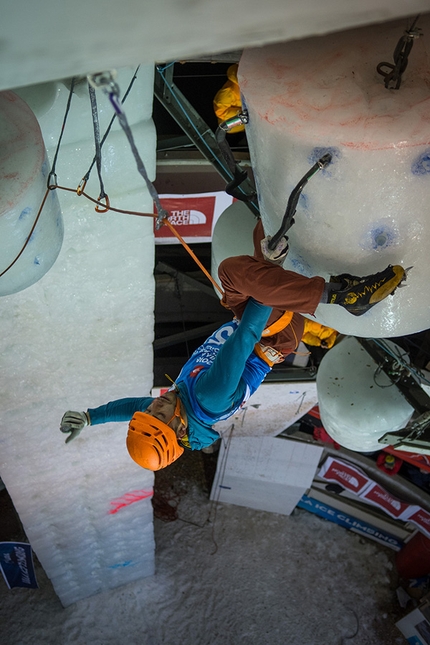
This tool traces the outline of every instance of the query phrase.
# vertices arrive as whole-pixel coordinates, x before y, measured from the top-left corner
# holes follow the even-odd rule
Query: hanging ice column
[[[399,430],[406,427],[414,411],[386,374],[382,371],[355,338],[350,337],[343,340],[325,355],[318,370],[317,379],[318,398],[321,417],[324,427],[333,439],[348,449],[363,452],[371,452],[384,448],[378,441],[385,433]],[[405,360],[404,352],[396,345],[390,341],[384,341],[393,353]]]
[[[294,225],[290,232],[290,253],[284,267],[309,276],[348,273],[366,275],[385,268],[390,263],[413,267],[408,277],[407,286],[361,317],[354,317],[338,306],[320,305],[316,313],[317,320],[344,333],[357,336],[384,337],[410,334],[429,327],[430,292],[428,288],[430,262],[428,251],[430,240],[430,90],[428,83],[428,62],[430,51],[430,20],[427,16],[418,23],[424,34],[415,43],[399,90],[387,90],[376,68],[381,61],[393,61],[394,48],[408,25],[406,20],[245,51],[239,65],[239,82],[250,120],[247,133],[265,228],[270,235],[278,230],[291,190],[322,154],[331,152],[333,162],[309,181],[299,201]]]
[[[18,512],[29,541],[64,606],[95,594],[154,573],[154,548],[152,498],[153,474],[135,465],[126,451],[127,423],[115,423],[85,428],[78,438],[65,446],[65,437],[58,428],[65,410],[85,410],[119,398],[148,395],[152,386],[153,298],[153,219],[110,212],[95,212],[93,204],[74,192],[58,191],[64,215],[64,241],[57,260],[44,277],[22,291],[0,298],[0,336],[2,412],[0,416],[0,474]],[[102,172],[111,206],[126,210],[152,212],[153,202],[138,171],[128,141],[116,122],[103,149]],[[72,101],[56,168],[59,185],[76,188],[94,157],[94,136],[88,92],[85,81],[78,85]],[[124,107],[138,148],[151,179],[155,177],[156,139],[152,117],[154,65],[142,66]],[[36,115],[52,162],[69,95],[67,80],[29,87],[18,91]],[[97,96],[101,130],[103,134],[114,112],[103,91]],[[117,80],[123,94],[134,75],[135,68],[119,70]],[[97,199],[99,188],[95,169],[85,190]],[[13,186],[12,177],[6,187]]]
[[[14,93],[9,91],[0,93],[0,274],[0,296],[17,292],[37,282],[51,267],[59,254],[63,238],[63,222],[58,197],[55,191],[50,192],[37,221],[37,228],[33,228],[47,189],[49,166],[44,143],[38,122],[30,108]]]

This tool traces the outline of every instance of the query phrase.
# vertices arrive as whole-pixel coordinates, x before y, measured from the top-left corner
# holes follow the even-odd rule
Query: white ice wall
[[[414,43],[399,91],[387,88],[375,67],[383,61],[392,61],[393,51],[407,24],[399,21],[245,51],[239,64],[239,82],[249,114],[247,133],[266,233],[273,234],[280,226],[290,193],[299,181],[323,154],[331,152],[332,163],[309,180],[299,200],[294,225],[290,231],[290,252],[283,267],[308,276],[321,275],[326,278],[344,272],[362,276],[381,271],[389,264],[402,264],[405,268],[412,267],[406,286],[359,318],[338,307],[320,304],[316,312],[317,321],[349,335],[376,337],[400,336],[428,329],[430,301],[428,282],[430,264],[427,250],[430,242],[429,210],[430,184],[429,166],[430,150],[428,63],[430,48],[430,18],[422,15],[418,23],[424,34]]]
[[[103,0],[72,0],[62,3],[52,0],[39,0],[36,4],[24,0],[3,0],[0,33],[2,52],[0,63],[0,89],[7,89],[29,84],[143,62],[178,60],[216,52],[236,50],[248,46],[303,37],[391,19],[400,16],[411,15],[430,10],[426,0],[363,0],[359,3],[342,0],[267,0],[263,3],[259,0],[236,0],[233,12],[231,0],[196,0],[189,2],[174,0],[123,0],[120,4]]]
[[[153,474],[138,467],[128,456],[125,444],[127,423],[86,428],[77,439],[67,445],[58,425],[66,409],[83,410],[119,397],[148,395],[152,384],[153,301],[153,219],[111,213],[97,214],[92,204],[74,194],[58,191],[63,211],[65,233],[62,249],[54,266],[40,281],[21,292],[0,299],[1,408],[0,431],[0,472],[26,530],[30,542],[64,605],[154,572],[154,548],[151,501]],[[105,186],[112,205],[126,209],[152,211],[152,204],[123,134],[117,130],[108,140],[103,153]],[[74,97],[57,168],[59,185],[76,187],[91,162],[94,148],[88,96]],[[143,68],[125,107],[141,154],[152,179],[155,174],[155,131],[151,119],[153,66]],[[53,147],[60,130],[68,91],[62,83],[32,90],[27,97],[38,117],[52,161]],[[113,114],[105,97],[98,95],[103,122]],[[118,79],[122,92],[134,70],[122,70]],[[98,184],[92,181],[87,190],[97,198]]]

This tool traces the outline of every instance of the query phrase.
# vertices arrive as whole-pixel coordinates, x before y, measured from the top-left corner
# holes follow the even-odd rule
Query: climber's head
[[[172,463],[182,455],[184,449],[180,442],[187,446],[187,416],[178,394],[174,390],[154,399],[148,407],[145,412],[136,412],[130,422],[127,438],[127,449],[132,459],[141,466],[147,469],[155,471],[164,468]]]

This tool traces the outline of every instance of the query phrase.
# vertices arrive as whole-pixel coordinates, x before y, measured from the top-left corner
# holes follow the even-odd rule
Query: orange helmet
[[[136,412],[130,422],[126,443],[128,451],[131,457],[136,463],[144,468],[154,471],[167,467],[181,456],[185,450],[179,444],[174,430],[165,423],[150,415],[142,412]]]

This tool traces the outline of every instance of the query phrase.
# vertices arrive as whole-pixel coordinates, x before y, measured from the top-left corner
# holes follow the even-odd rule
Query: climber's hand
[[[66,444],[78,436],[83,428],[88,425],[90,425],[88,416],[86,412],[68,411],[63,415],[60,425],[60,430],[64,433],[70,433],[65,442]]]
[[[265,259],[273,263],[278,265],[282,265],[288,253],[289,247],[288,242],[288,238],[284,236],[281,239],[273,250],[269,249],[269,243],[272,238],[270,236],[266,236],[261,242],[261,250]]]

